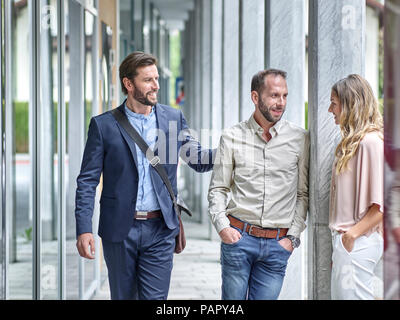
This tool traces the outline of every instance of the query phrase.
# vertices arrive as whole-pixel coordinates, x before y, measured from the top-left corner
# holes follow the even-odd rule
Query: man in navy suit
[[[179,222],[169,193],[161,178],[129,135],[109,111],[92,118],[90,124],[80,173],[77,179],[75,218],[76,217],[77,246],[80,256],[90,259],[94,258],[94,240],[92,232],[92,218],[96,188],[103,172],[103,187],[100,202],[100,217],[98,234],[102,239],[104,255],[107,266],[111,295],[111,299],[166,299],[168,294],[176,237],[179,231]],[[213,150],[202,149],[200,145],[190,134],[184,117],[181,111],[158,103],[159,77],[156,58],[142,52],[134,52],[125,58],[119,69],[121,85],[127,98],[119,108],[127,117],[130,123],[153,150],[155,155],[159,157],[166,170],[176,197],[177,193],[177,182],[176,175],[179,155],[197,172],[211,171],[213,164]]]

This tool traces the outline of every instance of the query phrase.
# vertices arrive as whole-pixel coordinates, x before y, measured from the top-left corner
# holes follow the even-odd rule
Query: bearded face
[[[268,106],[260,99],[258,107],[261,113],[268,122],[275,123],[280,120],[282,116],[285,111],[285,106],[276,105]]]
[[[258,101],[256,105],[260,112],[269,123],[275,123],[280,120],[285,111],[286,107],[288,91],[286,81],[283,77],[279,76],[270,75],[266,77],[264,87],[262,91],[258,95]]]
[[[158,88],[157,90],[151,89],[147,91],[144,91],[137,87],[133,81],[134,91],[133,98],[142,104],[148,106],[152,106],[156,105],[158,101],[157,98]]]
[[[156,65],[149,65],[137,69],[137,75],[131,80],[125,79],[126,83],[125,85],[128,92],[132,93],[132,98],[141,104],[147,106],[153,106],[157,104],[157,95],[160,88],[159,83],[159,76],[158,71]]]

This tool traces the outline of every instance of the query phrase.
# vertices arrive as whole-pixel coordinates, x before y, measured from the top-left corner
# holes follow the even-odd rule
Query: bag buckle
[[[147,220],[147,212],[143,211],[137,211],[135,215],[135,219],[138,220]]]
[[[150,161],[150,165],[151,163],[152,167],[154,167],[158,164],[159,164],[161,160],[160,159],[158,156],[154,156]]]

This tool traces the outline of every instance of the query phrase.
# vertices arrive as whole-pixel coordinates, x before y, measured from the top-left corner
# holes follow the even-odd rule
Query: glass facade
[[[88,299],[100,285],[101,273],[105,279],[105,269],[102,264],[100,243],[97,258],[93,261],[83,261],[76,252],[75,241],[74,203],[76,182],[90,118],[100,112],[98,94],[98,38],[97,27],[99,23],[97,13],[98,1],[52,0],[26,1],[1,1],[1,128],[2,132],[1,201],[1,264],[0,299]],[[98,213],[95,212],[93,221],[97,223]]]
[[[6,68],[5,73],[5,102],[4,106],[5,126],[5,166],[10,169],[5,172],[6,193],[5,192],[6,228],[8,235],[6,253],[8,257],[7,273],[9,297],[13,299],[32,299],[32,284],[33,270],[32,266],[33,258],[33,252],[32,187],[32,147],[33,142],[32,127],[33,106],[31,102],[32,80],[28,73],[32,65],[32,61],[27,53],[31,50],[29,14],[31,10],[27,3],[22,5],[19,1],[5,2],[5,37],[11,40],[5,47]],[[20,82],[25,83],[19,87]]]
[[[168,61],[167,50],[168,32],[161,23],[159,14],[149,0],[0,0],[1,7],[0,22],[1,63],[0,90],[1,109],[0,116],[0,126],[2,141],[0,152],[1,163],[0,178],[0,299],[89,299],[100,287],[107,273],[102,254],[100,237],[96,236],[96,259],[90,261],[79,257],[76,247],[75,220],[74,214],[76,183],[91,117],[117,106],[124,98],[120,90],[118,75],[118,66],[125,56],[134,50],[153,50],[153,54],[166,55],[160,61],[160,81],[164,89],[160,93],[160,102],[168,104]],[[101,182],[96,196],[92,230],[97,230],[99,211],[98,203],[101,187]]]

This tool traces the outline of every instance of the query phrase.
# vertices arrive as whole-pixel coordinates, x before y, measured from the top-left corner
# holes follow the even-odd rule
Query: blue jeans
[[[278,239],[258,238],[250,235],[246,232],[237,229],[242,235],[241,239],[237,242],[232,244],[221,243],[222,288],[222,300],[276,300],[280,293],[287,265],[291,252],[282,247],[278,242],[282,238]]]

